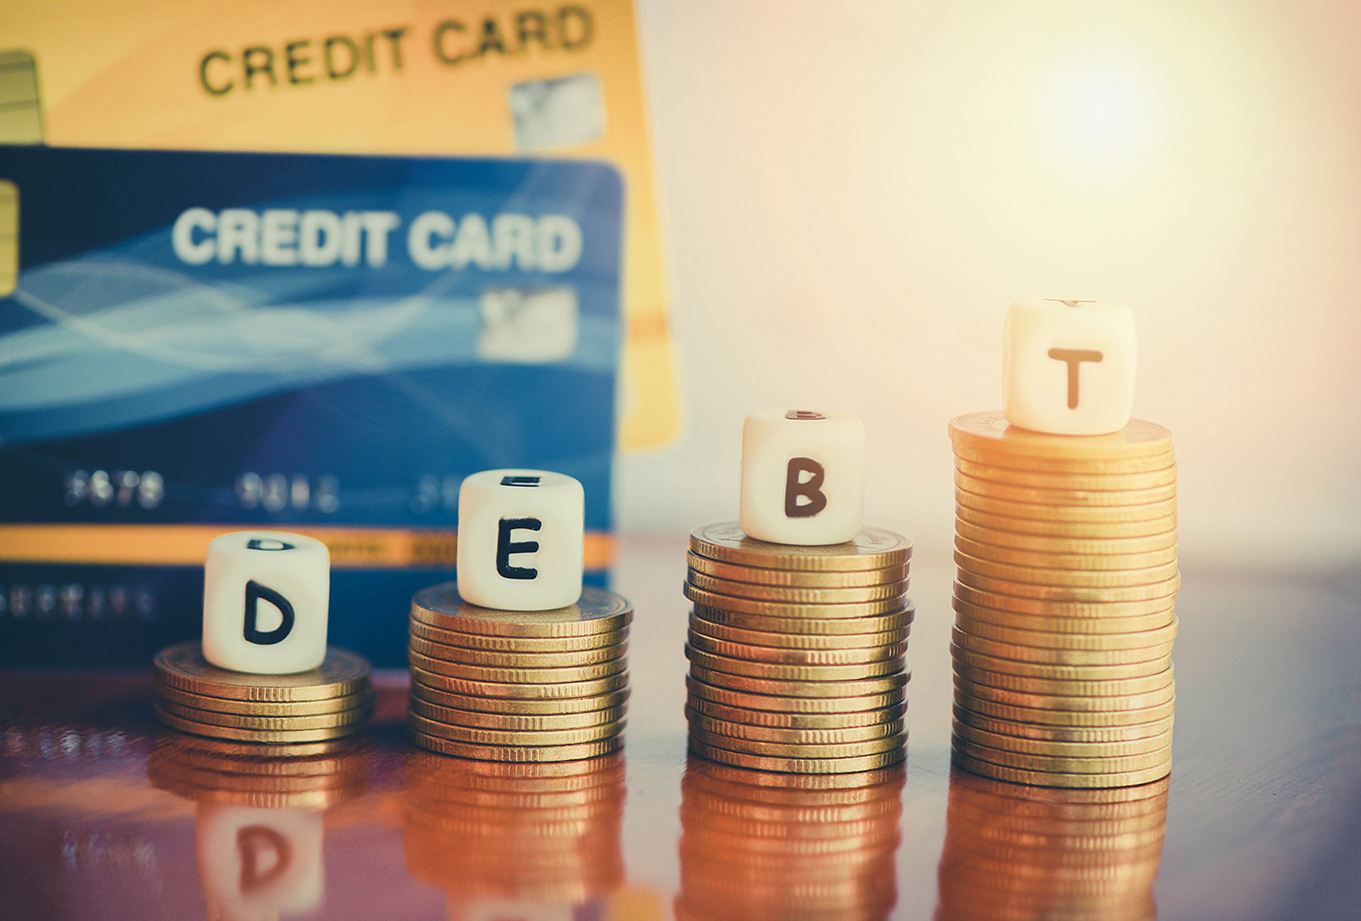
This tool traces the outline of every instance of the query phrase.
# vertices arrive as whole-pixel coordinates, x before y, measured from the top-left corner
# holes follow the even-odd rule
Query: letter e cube
[[[750,537],[771,542],[798,545],[823,545],[852,540],[863,528],[865,468],[865,440],[863,422],[852,414],[798,410],[774,410],[748,415],[743,424],[740,518],[741,529]]]
[[[487,608],[521,611],[558,609],[578,602],[582,586],[584,531],[584,489],[578,480],[560,473],[523,469],[502,469],[479,472],[464,479],[459,490],[457,560],[457,583],[460,595],[468,602]]]
[[[1013,303],[1007,313],[1004,332],[1003,402],[1005,416],[1012,425],[1044,433],[1071,435],[1112,434],[1125,426],[1131,415],[1135,376],[1136,342],[1133,316],[1126,306],[1109,301],[1026,298]]]
[[[319,667],[326,654],[330,575],[329,553],[325,545],[314,539],[284,532],[248,531],[225,534],[211,541],[206,554],[202,648],[205,660],[224,669],[255,674],[293,674]]]

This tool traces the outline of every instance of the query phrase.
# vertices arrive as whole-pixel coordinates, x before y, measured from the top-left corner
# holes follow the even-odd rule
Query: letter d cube
[[[459,490],[457,556],[457,583],[460,595],[472,604],[495,609],[523,611],[555,609],[577,603],[582,589],[584,530],[584,491],[580,481],[562,474],[539,470],[502,469],[479,472],[464,479]]]
[[[197,813],[196,840],[199,869],[209,919],[277,919],[280,913],[307,912],[321,905],[325,882],[322,855],[324,815],[321,811],[292,808],[267,808],[200,802]]]
[[[1134,320],[1128,307],[1108,301],[1025,298],[1010,305],[1004,328],[1003,404],[1005,416],[1012,425],[1044,433],[1071,435],[1097,435],[1119,431],[1130,419],[1134,391],[1136,346]]]
[[[255,674],[291,674],[319,667],[326,655],[330,573],[328,548],[318,540],[285,532],[250,531],[225,534],[210,542],[206,556],[202,647],[205,660],[224,669]]]
[[[740,526],[749,537],[776,543],[800,545],[823,545],[852,540],[863,528],[865,468],[865,442],[863,422],[852,414],[795,410],[774,410],[748,415],[743,424]]]

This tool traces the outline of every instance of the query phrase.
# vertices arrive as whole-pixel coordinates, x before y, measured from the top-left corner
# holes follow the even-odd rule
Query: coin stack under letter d
[[[1113,434],[1082,436],[1043,434],[1009,425],[1000,411],[959,416],[948,426],[956,462],[956,580],[953,602],[957,617],[951,646],[955,671],[953,752],[955,762],[967,770],[1001,780],[1055,787],[1112,788],[1152,782],[1170,773],[1174,691],[1171,651],[1177,627],[1173,601],[1179,582],[1176,551],[1175,468],[1170,433],[1161,426],[1133,419]]]

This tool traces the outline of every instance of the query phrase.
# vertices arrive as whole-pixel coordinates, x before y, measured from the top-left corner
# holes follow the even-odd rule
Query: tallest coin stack
[[[1169,774],[1174,691],[1171,651],[1177,627],[1173,601],[1179,582],[1176,553],[1175,468],[1170,433],[1160,425],[1134,420],[1110,436],[1045,435],[1009,425],[1000,411],[959,416],[949,426],[956,464],[956,581],[953,602],[957,616],[952,645],[955,675],[954,758],[966,770],[1003,780],[1057,787],[1118,787],[1151,782]]]

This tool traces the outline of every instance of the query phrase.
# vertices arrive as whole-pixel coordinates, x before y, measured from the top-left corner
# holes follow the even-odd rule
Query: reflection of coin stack
[[[1069,918],[1096,921],[1151,921],[1156,915],[1152,888],[1159,866],[1165,830],[1168,781],[1164,779],[1144,786],[1099,790],[1061,790],[1013,785],[957,772],[951,778],[946,837],[938,872],[940,905],[935,916],[938,921],[989,921]]]
[[[625,771],[622,753],[587,760],[534,764],[454,762],[421,752],[409,753],[404,833],[407,866],[412,875],[449,893],[452,918],[455,904],[507,899],[522,903],[578,905],[603,898],[623,884],[624,870],[620,839],[625,791]]]
[[[904,770],[899,766],[859,774],[799,775],[740,770],[691,758],[682,783],[681,890],[674,905],[677,921],[824,919],[885,919],[897,899],[894,853],[898,844]]]
[[[281,744],[310,743],[340,738],[363,730],[374,711],[374,694],[370,680],[370,664],[360,656],[331,647],[320,667],[296,674],[272,675],[240,673],[216,667],[203,658],[200,641],[193,640],[163,649],[154,659],[155,713],[161,722],[180,731],[230,741]]]
[[[692,532],[686,595],[694,604],[686,651],[690,661],[687,709],[690,750],[704,757],[738,767],[805,773],[839,773],[871,770],[902,761],[904,754],[904,688],[908,678],[904,657],[912,608],[905,596],[911,544],[897,533],[866,528],[851,542],[821,546],[791,546],[753,540],[732,523],[703,526]]]
[[[548,611],[504,611],[478,607],[462,600],[453,582],[421,590],[412,600],[409,655],[412,680],[408,732],[413,743],[440,753],[488,761],[549,762],[590,758],[620,749],[628,689],[626,638],[633,611],[626,600],[609,591],[585,586],[576,605]]]
[[[954,761],[966,769],[998,779],[1062,787],[1114,787],[1145,783],[1169,774],[1174,696],[1171,650],[1177,626],[1173,608],[1177,583],[1174,459],[1168,430],[1136,419],[1115,434],[1098,436],[1046,435],[1008,426],[1000,411],[959,417],[949,424],[956,460],[956,626],[952,648],[955,670]]]
[[[155,740],[148,761],[148,778],[154,786],[196,801],[271,809],[288,808],[325,809],[360,795],[368,788],[372,745],[368,741],[351,739],[261,747],[252,745],[166,733]]]

